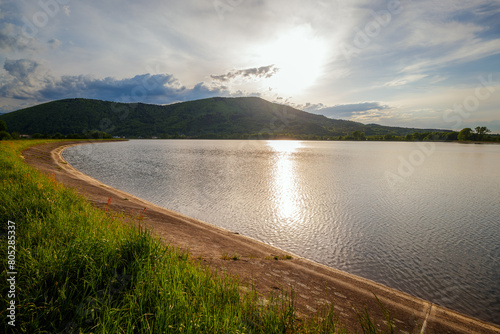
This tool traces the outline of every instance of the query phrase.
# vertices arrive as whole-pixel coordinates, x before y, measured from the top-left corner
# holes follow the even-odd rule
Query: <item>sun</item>
[[[271,77],[265,80],[265,85],[281,94],[294,94],[299,93],[314,84],[322,72],[327,56],[327,43],[315,34],[311,27],[307,25],[294,28],[274,38],[266,44],[258,46],[254,53],[260,64],[272,64],[279,70]]]

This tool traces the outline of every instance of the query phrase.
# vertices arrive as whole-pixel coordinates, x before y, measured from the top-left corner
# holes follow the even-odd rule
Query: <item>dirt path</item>
[[[106,207],[111,196],[110,209],[130,214],[133,210],[137,214],[144,210],[144,225],[168,243],[189,251],[193,257],[201,259],[203,263],[217,270],[223,270],[239,276],[244,285],[254,284],[260,293],[267,295],[272,292],[289,291],[293,286],[296,305],[301,313],[308,314],[318,312],[323,305],[333,303],[345,325],[352,330],[358,330],[358,319],[353,309],[362,310],[367,307],[375,322],[382,325],[384,321],[380,306],[374,295],[389,309],[397,327],[397,333],[500,333],[500,327],[479,321],[365,279],[345,273],[290,254],[257,241],[159,207],[133,196],[110,187],[74,169],[62,159],[61,152],[65,148],[79,143],[67,141],[34,146],[24,151],[23,155],[26,162],[41,171],[54,175],[57,181],[78,191],[97,207]],[[239,256],[238,260],[222,259],[235,254]]]

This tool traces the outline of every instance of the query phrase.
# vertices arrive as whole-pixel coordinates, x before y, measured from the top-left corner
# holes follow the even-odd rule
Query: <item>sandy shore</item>
[[[384,319],[381,313],[381,309],[374,295],[389,309],[397,327],[397,333],[500,333],[500,327],[477,320],[365,279],[342,272],[296,256],[257,241],[160,207],[136,197],[103,184],[73,168],[62,158],[61,153],[67,147],[82,143],[70,141],[38,145],[24,151],[23,155],[26,162],[41,171],[55,175],[57,181],[78,191],[97,207],[106,207],[111,196],[110,209],[129,214],[133,211],[136,215],[145,209],[143,225],[171,245],[190,251],[193,257],[201,259],[204,264],[216,270],[223,270],[239,276],[244,285],[254,284],[263,296],[293,288],[297,307],[302,314],[317,313],[323,305],[333,303],[341,318],[348,328],[354,330],[358,328],[357,315],[352,309],[363,310],[366,306],[377,323],[383,324]],[[224,255],[238,254],[239,260],[224,260]],[[285,259],[288,254],[293,259]]]

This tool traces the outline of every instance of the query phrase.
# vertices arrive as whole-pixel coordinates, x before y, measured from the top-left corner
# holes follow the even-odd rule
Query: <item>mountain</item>
[[[77,98],[54,101],[8,113],[0,116],[7,124],[9,130],[24,134],[45,133],[53,134],[58,132],[64,134],[80,133],[92,130],[104,131],[115,136],[142,137],[182,135],[190,137],[208,137],[212,135],[230,138],[242,138],[246,135],[263,133],[295,136],[304,135],[325,137],[351,134],[355,131],[361,131],[368,135],[404,135],[416,132],[431,132],[437,130],[431,130],[391,127],[382,126],[373,124],[367,125],[351,121],[331,119],[324,116],[309,113],[287,106],[269,102],[257,97],[222,98],[217,97],[207,99],[185,102],[168,105],[155,105],[139,103],[121,103]]]

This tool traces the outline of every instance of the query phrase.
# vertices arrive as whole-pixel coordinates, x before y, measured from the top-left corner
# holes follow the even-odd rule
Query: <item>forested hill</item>
[[[389,127],[371,124],[367,125],[350,121],[332,119],[298,110],[288,106],[272,103],[257,97],[221,98],[217,97],[168,105],[155,105],[139,103],[128,104],[79,98],[55,101],[8,113],[0,116],[7,124],[9,131],[15,131],[24,134],[49,134],[60,133],[64,135],[95,130],[106,132],[114,136],[137,137],[165,137],[178,136],[195,137],[242,138],[257,134],[269,134],[295,137],[305,136],[331,137],[351,134],[355,131],[364,132],[365,136],[374,135],[404,135],[416,132],[436,131],[430,130]]]

